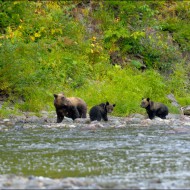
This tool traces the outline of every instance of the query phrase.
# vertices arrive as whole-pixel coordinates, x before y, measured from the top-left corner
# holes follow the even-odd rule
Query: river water
[[[168,133],[169,129],[165,126],[155,127],[139,127],[111,128],[92,130],[83,130],[80,128],[48,128],[40,127],[27,129],[0,131],[0,174],[15,174],[21,176],[43,176],[55,179],[71,177],[81,180],[92,180],[91,189],[95,183],[102,188],[153,188],[157,189],[180,188],[190,188],[190,134],[181,133],[183,134]]]

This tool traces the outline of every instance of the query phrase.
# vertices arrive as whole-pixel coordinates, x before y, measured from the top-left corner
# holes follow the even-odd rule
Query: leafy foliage
[[[83,2],[77,0],[73,1],[4,1],[0,0],[0,29],[1,34],[0,39],[0,91],[9,94],[9,101],[15,103],[15,108],[27,111],[38,111],[42,109],[53,110],[53,93],[64,92],[69,96],[80,96],[86,101],[89,107],[102,102],[108,101],[117,104],[116,108],[114,113],[118,115],[126,115],[136,112],[145,112],[139,106],[142,97],[149,97],[157,101],[161,101],[165,103],[176,113],[166,98],[166,93],[173,93],[182,105],[189,102],[188,94],[190,90],[189,83],[189,75],[190,71],[189,62],[189,31],[190,27],[189,18],[189,12],[190,6],[189,2],[162,1],[158,2],[148,1],[144,2],[140,1],[91,1],[91,3]],[[146,66],[147,70],[141,72],[142,65]],[[18,99],[23,100],[19,103]]]

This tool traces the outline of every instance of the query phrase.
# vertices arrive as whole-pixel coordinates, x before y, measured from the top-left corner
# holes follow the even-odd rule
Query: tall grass
[[[172,107],[166,98],[166,94],[169,93],[169,89],[166,84],[167,84],[163,78],[160,74],[153,70],[149,70],[143,73],[142,73],[136,69],[132,68],[123,69],[113,66],[111,69],[110,67],[104,80],[100,81],[92,80],[87,83],[83,89],[76,90],[74,94],[83,98],[87,103],[89,108],[94,105],[104,102],[108,101],[111,103],[115,103],[116,105],[114,112],[115,115],[122,116],[126,116],[132,113],[145,113],[145,111],[140,107],[140,103],[143,97],[148,97],[155,101],[159,101],[164,103],[170,107]]]

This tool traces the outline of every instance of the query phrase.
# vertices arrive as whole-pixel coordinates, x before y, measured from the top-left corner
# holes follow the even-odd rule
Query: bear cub
[[[77,97],[67,97],[62,93],[58,94],[54,94],[54,105],[56,110],[57,118],[57,123],[61,123],[64,118],[64,116],[69,117],[67,118],[72,118],[74,120],[77,118],[86,118],[87,108],[87,106],[85,102],[81,99]]]
[[[90,109],[89,116],[90,114],[90,120],[93,121],[98,120],[96,121],[101,121],[102,118],[104,121],[108,121],[107,113],[111,113],[113,110],[113,108],[117,105],[115,104],[109,104],[109,102],[105,102],[107,103],[102,103],[98,105],[94,106]]]
[[[152,119],[156,116],[162,118],[162,119],[166,119],[166,115],[168,115],[168,107],[162,103],[156,102],[151,101],[150,98],[142,98],[141,107],[144,108],[145,108],[149,118]]]

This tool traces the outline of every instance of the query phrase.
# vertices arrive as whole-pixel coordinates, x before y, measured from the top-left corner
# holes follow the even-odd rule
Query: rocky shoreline
[[[173,94],[168,94],[167,96],[168,100],[172,103],[172,105],[176,107],[180,110],[181,114],[171,114],[167,115],[166,119],[164,120],[157,117],[152,120],[146,118],[148,117],[137,113],[131,115],[127,117],[116,117],[108,115],[108,122],[100,121],[102,122],[93,121],[95,122],[90,122],[89,116],[88,114],[86,119],[80,119],[80,118],[73,120],[65,117],[61,123],[56,123],[56,112],[54,111],[49,112],[45,111],[41,111],[38,116],[32,112],[20,112],[20,115],[11,115],[6,119],[0,119],[0,131],[12,129],[13,128],[17,130],[28,128],[41,126],[49,128],[54,127],[70,127],[68,128],[80,127],[83,129],[93,129],[109,127],[117,128],[128,127],[143,126],[141,127],[156,126],[169,126],[174,132],[178,131],[183,131],[182,128],[190,126],[190,106],[181,107],[178,103]],[[6,98],[0,97],[0,108],[1,108]],[[11,110],[11,107],[7,108]],[[183,130],[187,131],[189,130],[185,129]]]
[[[101,128],[114,128],[135,127],[139,127],[162,126],[166,126],[170,127],[171,131],[176,132],[190,132],[190,117],[185,115],[179,114],[169,114],[165,120],[161,119],[157,117],[153,120],[147,119],[147,117],[143,115],[139,114],[133,114],[127,117],[122,117],[108,116],[108,122],[102,121],[100,122],[96,121],[90,122],[89,116],[85,119],[80,118],[73,120],[69,118],[65,117],[61,123],[56,123],[56,115],[55,111],[49,112],[45,111],[41,111],[40,116],[36,116],[33,112],[23,112],[22,115],[10,115],[9,118],[4,119],[0,119],[0,131],[17,130],[40,127],[49,128],[54,128],[52,127],[61,128],[75,128],[80,127],[80,129],[86,129],[93,130]]]
[[[43,126],[44,125],[48,127],[76,127],[80,125],[81,126],[88,127],[97,126],[98,128],[111,126],[116,128],[121,127],[133,126],[137,125],[146,126],[165,125],[176,126],[183,126],[190,125],[190,117],[185,115],[179,114],[169,114],[165,120],[161,119],[157,117],[153,120],[147,119],[147,117],[143,115],[139,114],[133,114],[127,117],[122,117],[108,116],[108,121],[106,122],[102,120],[101,122],[95,121],[91,122],[88,115],[86,119],[80,118],[78,118],[73,121],[72,119],[65,117],[63,121],[60,123],[56,123],[56,115],[55,111],[49,112],[45,111],[41,111],[40,116],[36,116],[35,113],[31,112],[23,112],[22,115],[11,115],[7,118],[3,119],[0,119],[0,129],[4,127],[4,128],[8,127],[21,125],[23,126],[27,126],[27,124],[39,126],[39,125]]]

